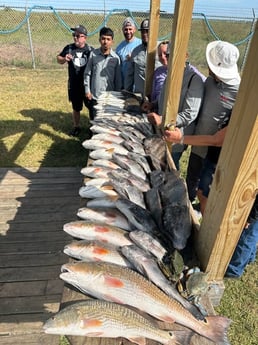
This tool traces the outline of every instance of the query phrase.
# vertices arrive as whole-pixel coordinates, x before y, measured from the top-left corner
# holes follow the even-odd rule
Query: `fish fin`
[[[127,338],[128,340],[139,345],[146,345],[146,339],[142,337],[138,337],[136,338]]]
[[[124,285],[123,281],[117,278],[111,277],[113,276],[105,275],[104,276],[104,280],[106,285],[110,287],[120,288],[125,286]]]
[[[205,331],[201,334],[205,337],[213,341],[218,345],[230,345],[229,341],[227,337],[227,331],[230,324],[232,320],[222,316],[208,316],[205,318],[206,322],[206,327],[202,329]]]
[[[187,300],[186,299],[184,303],[184,301],[182,302],[178,301],[197,319],[198,320],[205,320],[205,317],[198,307]]]
[[[106,149],[107,152],[113,154],[115,150],[114,148],[113,148]]]
[[[170,332],[172,337],[171,339],[168,343],[168,345],[175,345],[186,344],[190,344],[191,337],[196,333],[189,329],[184,329],[186,330],[169,331],[169,334]]]
[[[173,319],[172,316],[164,315],[157,315],[156,317],[159,319],[169,323],[174,323],[175,321],[174,317]]]
[[[111,185],[105,184],[101,186],[101,190],[106,191],[104,190],[110,191],[108,190],[113,190],[113,187]],[[107,183],[109,183],[108,181]]]
[[[118,304],[124,304],[124,303],[123,301],[118,299],[112,295],[105,294],[103,295],[104,299],[105,300],[114,302]]]
[[[87,332],[87,337],[103,337],[103,332],[89,332],[88,334]]]
[[[101,327],[102,325],[102,321],[98,319],[88,319],[85,318],[81,319],[80,323],[80,327],[85,329],[86,328],[90,328]]]

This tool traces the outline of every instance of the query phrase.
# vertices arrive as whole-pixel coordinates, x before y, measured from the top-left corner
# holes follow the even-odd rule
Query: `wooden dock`
[[[41,168],[37,169],[15,168],[0,168],[0,307],[0,345],[16,344],[50,345],[59,344],[59,336],[46,335],[42,330],[43,322],[59,310],[63,292],[63,283],[59,277],[61,265],[69,260],[63,252],[64,245],[72,240],[62,229],[64,223],[77,219],[76,213],[80,205],[80,199],[78,191],[83,179],[79,168]]]
[[[64,245],[73,239],[62,230],[64,223],[77,219],[76,212],[83,202],[79,196],[78,191],[82,184],[83,178],[79,168],[51,168],[29,169],[16,168],[12,169],[0,168],[0,191],[1,195],[0,204],[0,345],[18,344],[23,345],[58,345],[60,340],[59,335],[48,335],[43,332],[42,325],[52,315],[67,305],[88,297],[79,292],[73,287],[63,283],[59,277],[61,265],[70,260],[63,252]],[[121,339],[94,338],[81,337],[66,337],[71,345],[121,345]],[[190,345],[211,345],[210,341],[195,334],[191,340]],[[182,326],[177,325],[170,327],[171,330],[182,329]],[[156,345],[156,342],[148,340],[146,344],[151,345]],[[123,345],[133,344],[123,338]]]

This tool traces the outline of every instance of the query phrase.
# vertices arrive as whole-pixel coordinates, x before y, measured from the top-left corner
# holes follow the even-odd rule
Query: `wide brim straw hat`
[[[222,41],[213,41],[208,44],[206,50],[206,59],[209,67],[212,72],[222,81],[227,84],[231,85],[235,85],[240,83],[241,79],[240,75],[239,75],[237,63],[239,58],[239,51],[237,47],[232,44],[228,42]]]

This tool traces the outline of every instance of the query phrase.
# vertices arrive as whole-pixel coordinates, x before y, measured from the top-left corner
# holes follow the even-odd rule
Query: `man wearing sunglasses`
[[[60,64],[68,63],[68,96],[69,100],[72,104],[72,109],[73,127],[69,134],[69,135],[74,136],[78,136],[81,130],[80,125],[80,113],[83,107],[83,103],[89,109],[89,103],[85,96],[84,87],[84,82],[83,80],[84,72],[88,59],[90,53],[93,48],[89,46],[86,42],[87,38],[87,30],[83,25],[79,25],[71,29],[74,42],[65,46],[61,52],[57,56],[57,62]]]

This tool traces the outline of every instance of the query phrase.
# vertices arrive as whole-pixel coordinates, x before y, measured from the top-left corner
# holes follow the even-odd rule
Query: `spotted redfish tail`
[[[232,320],[222,316],[208,316],[205,318],[207,323],[206,323],[208,330],[203,335],[213,341],[218,345],[230,345],[229,341],[227,337],[227,332],[230,324]]]
[[[175,345],[190,344],[191,337],[192,337],[194,333],[192,330],[188,329],[183,329],[185,330],[181,330],[171,331],[171,332],[173,335],[173,340],[170,340],[167,345]]]

